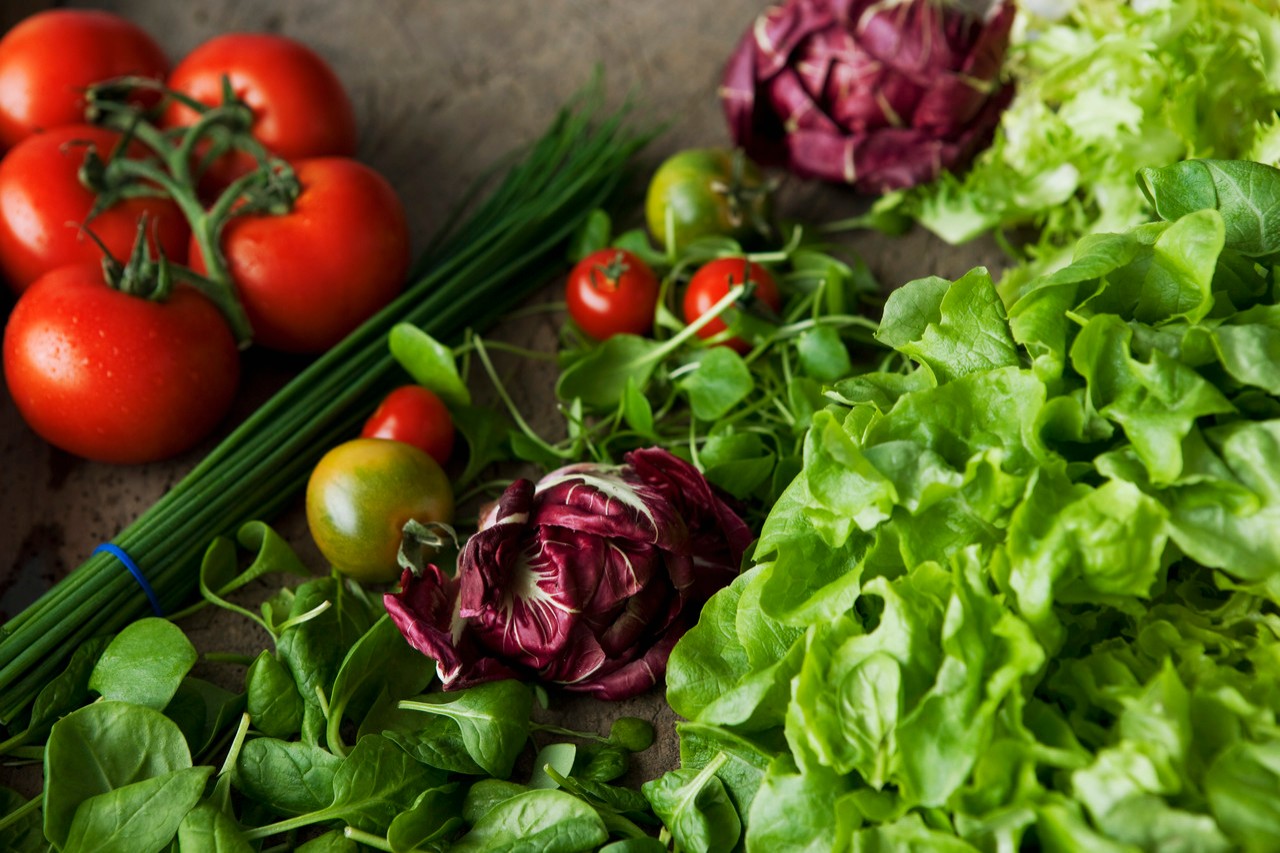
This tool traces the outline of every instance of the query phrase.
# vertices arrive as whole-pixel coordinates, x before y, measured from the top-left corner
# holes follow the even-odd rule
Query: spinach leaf
[[[34,702],[28,732],[34,735],[48,728],[53,722],[84,704],[89,692],[89,680],[103,651],[111,641],[112,637],[95,637],[80,645],[73,654],[66,668],[40,691]]]
[[[676,725],[680,743],[680,763],[683,768],[702,769],[714,761],[721,761],[716,772],[740,815],[747,815],[776,753],[786,748],[784,744],[775,744],[770,748],[726,729],[694,722],[682,722]]]
[[[198,757],[211,747],[216,739],[239,718],[244,708],[245,695],[233,693],[204,680],[189,676],[182,680],[175,695],[164,710],[165,715],[178,724],[184,735],[193,754]]]
[[[457,853],[474,853],[513,848],[540,853],[578,853],[594,849],[608,838],[608,832],[600,816],[593,808],[576,797],[559,790],[531,790],[505,800],[491,808],[451,849]]]
[[[656,838],[645,836],[621,839],[610,843],[600,848],[600,853],[664,853],[668,848]]]
[[[50,849],[42,831],[39,807],[39,800],[27,801],[17,792],[7,788],[0,787],[0,849],[17,853],[42,853]]]
[[[573,771],[574,776],[581,779],[598,782],[610,782],[626,774],[630,766],[629,750],[615,746],[590,744],[579,750],[578,760]]]
[[[346,837],[342,830],[335,830],[319,836],[303,844],[296,848],[297,853],[359,853],[362,848],[358,843]]]
[[[622,815],[648,822],[653,821],[649,804],[643,795],[635,790],[568,776],[551,767],[547,772],[548,776],[560,787],[592,805],[599,811]]]
[[[276,655],[264,648],[246,672],[247,710],[255,727],[265,735],[275,738],[288,738],[300,732],[304,709],[304,704],[293,677]]]
[[[299,742],[288,742],[271,738],[257,738],[246,742],[236,762],[233,780],[235,787],[251,799],[269,806],[272,810],[293,816],[321,810],[333,802],[335,777],[342,763],[341,759],[318,747]]]
[[[468,790],[462,808],[462,815],[466,823],[473,825],[477,823],[495,807],[509,799],[530,790],[528,786],[504,780],[490,778],[476,781]]]
[[[434,663],[407,643],[394,623],[384,614],[348,651],[338,671],[329,700],[327,740],[330,750],[339,755],[345,755],[346,749],[341,737],[341,725],[350,705],[354,716],[362,718],[381,694],[393,699],[400,699],[420,692],[429,684],[434,674]]]
[[[400,813],[391,821],[386,837],[394,853],[406,853],[417,847],[445,838],[463,825],[461,815],[464,793],[457,782],[423,791],[410,808]]]
[[[636,717],[618,717],[611,723],[608,741],[633,753],[645,751],[652,746],[656,738],[655,726],[647,720]]]
[[[445,716],[456,722],[461,731],[467,751],[473,760],[489,774],[503,779],[510,775],[516,758],[529,736],[529,717],[532,710],[532,693],[522,682],[508,679],[488,683],[456,692],[423,695],[415,701],[401,702],[399,706],[403,709]]]
[[[738,814],[716,773],[727,759],[718,757],[699,770],[686,768],[670,771],[658,779],[645,783],[642,787],[643,793],[674,839],[678,850],[688,853],[705,853],[733,849],[741,836],[742,826]]]
[[[182,853],[254,853],[253,848],[244,837],[234,819],[208,803],[202,803],[186,814],[178,829],[178,850]]]
[[[399,709],[397,702],[384,694],[361,725],[360,736],[371,733],[383,735],[419,762],[445,771],[477,776],[485,775],[485,771],[477,764],[468,751],[461,728],[451,718],[440,716],[425,716],[419,712]]]
[[[359,828],[372,830],[387,826],[397,814],[411,807],[420,792],[443,784],[444,774],[416,762],[382,736],[371,735],[361,739],[338,768],[333,779],[334,800],[323,812]]]
[[[305,620],[285,628],[277,640],[278,655],[292,674],[304,703],[304,739],[315,743],[323,732],[325,721],[320,704],[320,695],[327,697],[347,650],[371,625],[371,614],[364,603],[347,592],[341,582],[333,578],[323,578],[302,584],[296,588],[289,612],[290,620],[299,619],[315,612],[327,603],[331,605]]]
[[[560,786],[557,776],[562,777],[572,773],[578,750],[577,745],[570,743],[552,743],[540,749],[534,759],[532,775],[528,784],[532,789],[553,789]]]
[[[145,706],[162,711],[177,691],[182,681],[198,658],[197,652],[182,630],[168,620],[156,617],[147,617],[128,625],[114,638],[102,653],[89,679],[89,687],[107,698]]]
[[[143,706],[108,700],[94,703],[71,713],[54,724],[45,748],[44,832],[49,841],[61,849],[67,844],[73,823],[80,806],[93,798],[140,782],[163,777],[191,768],[191,757],[185,740],[177,725],[157,711]],[[181,801],[196,775],[170,778],[165,786],[169,792],[156,797],[158,806]],[[173,834],[185,811],[177,815],[169,834]]]
[[[61,850],[65,853],[138,853],[161,850],[173,839],[185,817],[199,801],[213,767],[186,768],[128,784],[88,798],[77,807]]]

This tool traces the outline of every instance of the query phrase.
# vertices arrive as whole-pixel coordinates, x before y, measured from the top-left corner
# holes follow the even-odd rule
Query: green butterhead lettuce
[[[1167,220],[1081,241],[1070,265],[1000,288],[980,269],[952,282],[931,278],[910,283],[889,296],[878,338],[909,362],[903,373],[870,373],[833,382],[806,438],[803,468],[768,516],[749,571],[716,596],[670,657],[668,697],[684,723],[683,774],[713,771],[742,817],[746,850],[773,850],[798,842],[813,850],[1116,851],[1278,849],[1275,790],[1280,781],[1280,398],[1280,280],[1280,170],[1245,163],[1197,161],[1141,173],[1142,189]]]

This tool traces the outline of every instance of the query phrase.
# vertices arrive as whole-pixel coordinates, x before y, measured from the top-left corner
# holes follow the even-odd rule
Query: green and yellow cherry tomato
[[[451,523],[454,513],[454,497],[448,479],[438,464],[422,450],[399,441],[361,437],[335,447],[322,458],[313,471],[306,490],[306,513],[310,532],[323,556],[339,571],[360,582],[391,582],[401,574],[396,559],[404,525],[411,519],[424,523]]]
[[[717,148],[685,150],[674,155],[661,164],[654,174],[648,188],[645,210],[648,227],[655,239],[666,245],[669,217],[674,243],[677,248],[701,237],[724,236],[743,241],[769,233],[771,212],[770,189],[758,167],[740,151]]]

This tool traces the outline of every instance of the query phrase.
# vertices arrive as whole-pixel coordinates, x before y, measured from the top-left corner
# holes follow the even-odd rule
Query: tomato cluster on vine
[[[356,159],[357,129],[353,106],[334,70],[310,47],[281,35],[223,34],[198,47],[171,68],[163,48],[139,26],[108,12],[61,8],[33,15],[0,37],[0,275],[18,299],[4,330],[5,381],[21,415],[40,436],[68,452],[104,462],[143,462],[170,456],[194,447],[218,426],[230,407],[239,380],[240,350],[250,345],[311,355],[330,348],[398,295],[409,265],[410,237],[405,211],[389,182]]]

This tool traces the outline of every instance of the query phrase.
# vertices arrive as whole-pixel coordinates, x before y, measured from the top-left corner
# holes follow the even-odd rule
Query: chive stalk
[[[386,335],[397,322],[411,322],[440,340],[460,341],[469,328],[485,328],[562,268],[565,243],[592,210],[605,203],[616,188],[631,157],[647,139],[625,126],[626,107],[596,122],[598,103],[589,95],[563,109],[546,133],[474,212],[447,225],[416,264],[405,293],[292,380],[229,435],[185,477],[112,541],[138,563],[167,611],[175,610],[195,597],[199,560],[213,537],[233,533],[243,522],[275,516],[298,496],[316,462],[329,448],[354,435],[365,417],[388,390],[404,378],[386,346]],[[61,668],[76,646],[95,635],[114,631],[149,612],[148,599],[112,555],[97,553],[0,629],[0,722],[9,724]]]

